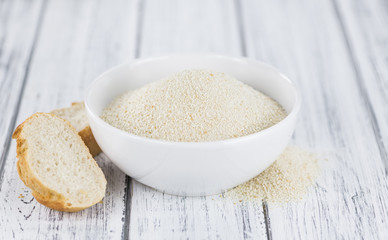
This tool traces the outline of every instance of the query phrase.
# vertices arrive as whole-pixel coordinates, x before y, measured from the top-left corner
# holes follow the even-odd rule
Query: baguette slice
[[[93,157],[102,152],[96,141],[93,135],[90,127],[88,121],[86,110],[83,102],[76,102],[71,104],[73,105],[70,107],[58,109],[51,111],[51,112],[59,117],[64,119],[70,122],[78,132],[81,137],[85,143]]]
[[[13,135],[17,142],[17,169],[20,177],[26,186],[32,189],[32,193],[36,200],[42,204],[50,208],[61,211],[74,212],[87,208],[101,201],[105,194],[106,184],[107,183],[103,173],[91,155],[88,149],[75,129],[70,123],[52,114],[46,113],[36,113],[30,117],[17,127]]]

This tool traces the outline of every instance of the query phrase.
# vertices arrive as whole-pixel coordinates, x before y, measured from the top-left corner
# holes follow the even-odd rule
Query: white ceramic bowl
[[[176,195],[182,195],[195,196],[217,194],[236,186],[256,176],[269,166],[285,148],[289,141],[294,130],[298,112],[300,107],[300,99],[296,89],[290,81],[276,69],[264,63],[249,59],[214,55],[176,55],[170,56],[138,60],[112,68],[97,78],[88,89],[85,101],[91,128],[94,135],[103,152],[124,172],[136,180],[164,192]],[[118,129],[105,122],[99,117],[105,107],[117,96],[131,89],[135,89],[179,71],[194,68],[204,68],[224,72],[272,97],[280,103],[288,113],[287,117],[276,125],[257,133],[242,137],[220,141],[210,142],[170,142],[137,136]]]

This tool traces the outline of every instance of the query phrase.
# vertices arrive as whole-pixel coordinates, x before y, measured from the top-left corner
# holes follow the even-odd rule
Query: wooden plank
[[[231,201],[218,196],[202,197],[179,197],[161,193],[137,182],[133,181],[132,203],[130,221],[130,239],[148,239],[157,237],[163,239],[267,239],[266,228],[262,204],[236,204]],[[236,18],[234,1],[197,1],[185,2],[173,0],[166,1],[146,0],[144,7],[139,56],[149,56],[167,54],[178,52],[220,52],[224,54],[239,55],[241,51],[238,23]]]
[[[387,236],[388,209],[384,201],[388,196],[387,184],[385,170],[376,138],[372,119],[367,102],[362,93],[358,84],[357,77],[335,9],[331,1],[297,1],[298,3],[286,1],[246,1],[242,5],[248,55],[272,63],[284,72],[299,85],[302,94],[303,104],[300,120],[294,138],[294,143],[300,146],[305,146],[327,155],[328,161],[323,163],[323,173],[316,187],[304,201],[279,208],[269,208],[273,239],[353,239],[361,238],[382,239]]]
[[[137,182],[133,180],[133,188],[132,205],[130,223],[130,239],[154,239],[156,236],[160,239],[266,239],[266,228],[262,205],[249,203],[243,204],[234,202],[218,196],[200,197],[181,197],[164,194]]]
[[[82,100],[86,87],[96,76],[109,67],[133,57],[135,51],[136,1],[74,1],[55,1],[49,2],[39,38],[32,61],[30,72],[17,121],[19,123],[36,111],[49,111],[54,108],[66,106],[73,101]],[[99,156],[97,160],[104,172],[108,181],[107,192],[104,202],[78,213],[64,213],[51,210],[37,203],[19,179],[16,172],[15,142],[13,142],[5,165],[3,182],[1,186],[0,197],[0,223],[1,233],[0,238],[5,239],[52,239],[56,238],[71,239],[105,239],[109,238],[118,239],[123,235],[123,224],[125,213],[125,175],[119,170],[103,155]],[[20,194],[25,197],[19,199]]]
[[[36,34],[40,21],[40,17],[43,13],[44,1],[2,1],[0,4],[0,96],[1,94],[0,103],[0,150],[1,154],[0,163],[0,179],[3,167],[3,163],[8,151],[12,133],[16,119],[16,115],[20,100],[19,96],[22,91],[25,79],[28,74],[28,69],[37,34]]]
[[[343,29],[349,51],[352,57],[352,62],[357,73],[360,86],[360,90],[366,99],[370,109],[370,114],[374,123],[374,128],[376,140],[379,144],[381,154],[385,165],[386,171],[388,174],[388,120],[388,110],[387,106],[388,100],[388,53],[387,49],[388,39],[388,32],[383,30],[388,26],[388,7],[387,2],[376,0],[364,2],[364,1],[357,2],[351,1],[334,1],[334,6],[338,16],[339,21]]]
[[[193,3],[185,1],[173,0],[164,1],[146,0],[144,8],[144,14],[141,33],[140,49],[139,56],[144,57],[170,54],[173,53],[204,53],[211,52],[235,55],[240,55],[241,47],[237,23],[235,15],[235,6],[231,0],[225,1],[220,0],[212,1],[200,0]]]

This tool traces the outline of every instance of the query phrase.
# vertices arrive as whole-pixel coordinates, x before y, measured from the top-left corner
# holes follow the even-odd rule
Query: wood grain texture
[[[360,90],[367,102],[371,117],[374,124],[374,130],[377,142],[379,146],[382,160],[385,165],[386,172],[388,175],[388,110],[387,106],[388,100],[388,32],[384,30],[388,25],[388,2],[379,0],[371,1],[334,1],[334,6],[337,12],[338,18],[343,28],[343,34],[347,41],[347,45],[352,58],[352,62],[358,76]]]
[[[136,1],[108,1],[99,2],[93,1],[53,1],[48,3],[41,30],[31,63],[30,72],[25,89],[17,122],[19,123],[36,111],[49,111],[55,108],[67,106],[74,101],[82,99],[87,85],[100,73],[111,66],[131,58],[134,54],[136,18]],[[14,141],[11,146],[4,170],[4,176],[0,193],[0,239],[97,239],[118,239],[122,236],[125,207],[124,197],[125,189],[125,175],[112,164],[104,155],[100,155],[97,160],[105,174],[108,182],[107,193],[103,203],[77,213],[62,213],[51,210],[37,203],[19,179],[15,167],[16,161]]]
[[[140,49],[139,56],[144,57],[154,56],[175,53],[205,53],[212,52],[233,55],[240,55],[241,47],[237,21],[235,14],[235,6],[232,0],[224,1],[220,0],[210,1],[203,0],[188,2],[190,1],[169,0],[165,1],[149,0],[144,0],[144,13],[141,34]]]
[[[240,204],[218,196],[193,198],[173,196],[156,191],[133,180],[132,185],[133,189],[132,196],[130,223],[130,239],[267,239],[265,222],[262,205],[252,204]],[[146,0],[144,4],[139,55],[141,57],[181,52],[220,52],[231,55],[237,55],[241,54],[241,48],[238,24],[236,17],[234,1],[162,1]]]
[[[0,180],[4,160],[6,157],[11,139],[11,135],[13,130],[20,101],[20,94],[22,93],[25,80],[27,76],[33,49],[36,42],[36,38],[44,8],[44,1],[13,1],[9,0],[0,2],[0,91],[1,95],[0,100],[0,150],[1,154],[0,163]]]
[[[130,224],[130,239],[267,239],[266,234],[266,228],[262,205],[250,203],[237,203],[219,196],[199,197],[181,197],[164,194],[137,182],[133,181],[133,187],[132,204]]]
[[[278,239],[380,239],[387,236],[388,209],[384,199],[388,197],[387,181],[384,166],[376,139],[372,117],[368,108],[367,100],[361,91],[343,32],[332,1],[300,1],[296,4],[286,1],[253,1],[245,0],[242,5],[247,45],[247,52],[249,56],[264,60],[275,65],[299,85],[303,100],[301,115],[294,137],[294,143],[300,146],[306,146],[327,156],[327,162],[322,161],[323,173],[316,187],[304,201],[279,208],[269,208],[273,238]]]
[[[6,159],[0,190],[0,239],[116,239],[120,238],[143,239],[309,239],[388,239],[388,183],[387,179],[388,119],[387,99],[388,93],[387,43],[388,5],[384,0],[358,1],[343,0],[295,1],[274,0],[210,1],[149,0],[81,1],[7,1],[0,1],[0,138],[1,159]],[[103,203],[76,214],[55,212],[38,204],[17,176],[15,146],[13,141],[8,151],[7,141],[15,122],[19,123],[36,111],[49,111],[82,99],[87,85],[101,72],[114,65],[135,57],[143,57],[184,52],[216,52],[229,55],[246,55],[275,65],[300,86],[303,102],[301,115],[293,140],[294,144],[322,153],[328,160],[322,162],[323,172],[318,184],[302,202],[289,204],[281,208],[269,206],[266,219],[261,204],[234,203],[218,196],[194,198],[166,195],[134,181],[128,184],[129,179],[102,154],[97,159],[108,180],[107,194]],[[125,197],[128,186],[132,187],[131,196]]]

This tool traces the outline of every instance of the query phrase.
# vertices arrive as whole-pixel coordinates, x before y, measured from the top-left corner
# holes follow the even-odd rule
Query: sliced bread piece
[[[85,143],[93,157],[99,154],[101,150],[96,141],[93,135],[90,127],[88,121],[86,110],[83,102],[76,102],[71,104],[73,105],[70,107],[57,109],[50,112],[70,122],[78,132],[81,137]]]
[[[42,204],[50,208],[61,211],[75,212],[89,207],[101,201],[104,196],[107,182],[103,173],[91,155],[88,149],[77,132],[68,121],[62,119],[53,114],[45,113],[35,113],[16,128],[13,137],[17,142],[17,169],[20,177],[27,187],[32,188],[32,193],[36,200]]]

